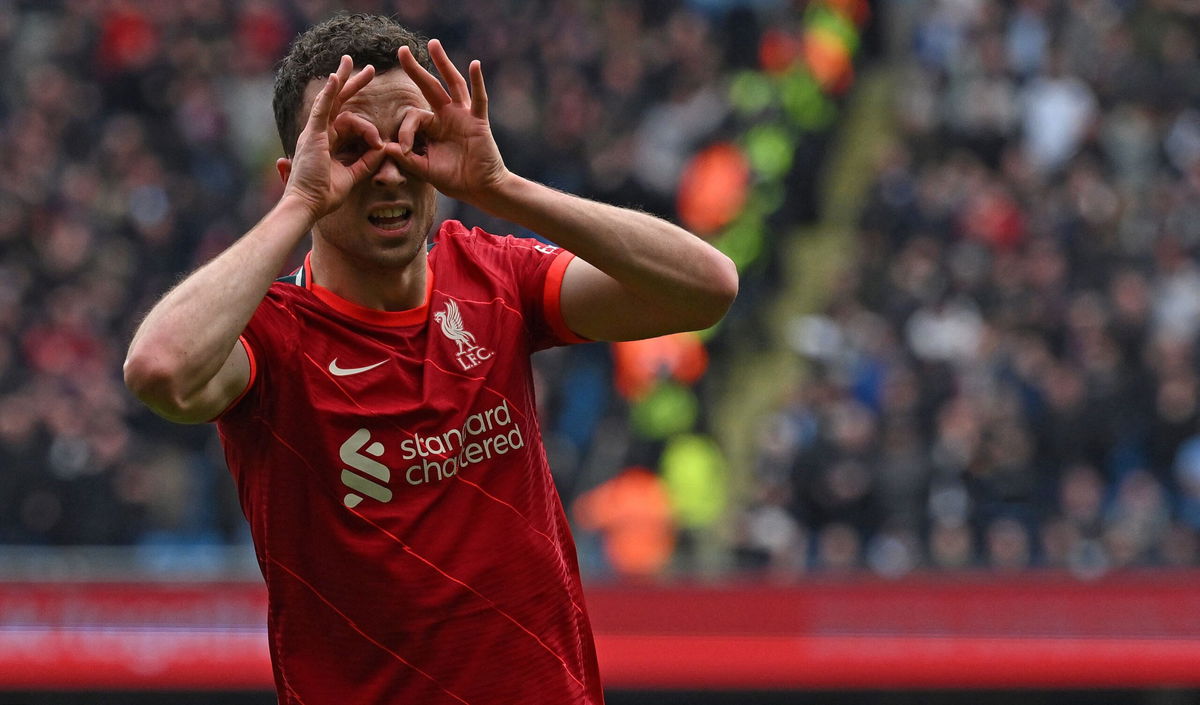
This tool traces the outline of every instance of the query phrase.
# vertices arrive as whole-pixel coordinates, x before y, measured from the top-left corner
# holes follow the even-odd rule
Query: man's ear
[[[282,183],[286,185],[290,176],[292,165],[292,160],[289,158],[279,158],[276,163],[277,170],[280,176]]]

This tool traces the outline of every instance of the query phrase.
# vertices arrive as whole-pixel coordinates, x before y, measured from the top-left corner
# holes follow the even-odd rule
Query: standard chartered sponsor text
[[[400,443],[400,450],[404,461],[421,461],[408,466],[404,472],[406,483],[415,486],[451,478],[466,467],[524,447],[524,442],[519,425],[513,423],[506,400],[495,407],[470,415],[460,427],[450,429],[435,435],[416,434]]]

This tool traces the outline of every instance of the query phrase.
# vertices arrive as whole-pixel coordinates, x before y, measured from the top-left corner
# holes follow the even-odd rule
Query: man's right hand
[[[281,202],[293,202],[306,209],[314,222],[338,207],[355,184],[368,177],[378,169],[384,158],[384,144],[374,125],[361,116],[342,111],[343,104],[370,82],[375,74],[374,66],[368,65],[352,76],[353,62],[349,56],[343,56],[336,73],[330,74],[314,101],[305,126],[298,138],[294,157],[280,159],[277,165],[286,182]]]

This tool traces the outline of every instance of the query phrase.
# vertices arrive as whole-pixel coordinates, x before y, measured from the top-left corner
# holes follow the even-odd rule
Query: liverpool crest
[[[493,352],[477,344],[474,335],[465,329],[461,313],[456,302],[452,299],[447,299],[444,309],[434,313],[434,320],[440,324],[442,333],[457,345],[456,359],[463,370],[470,370],[482,362],[492,357]]]

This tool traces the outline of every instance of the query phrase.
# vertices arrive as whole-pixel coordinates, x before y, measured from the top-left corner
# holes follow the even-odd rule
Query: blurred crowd
[[[1200,266],[1200,10],[1184,0],[912,0],[876,6],[892,46],[897,138],[878,159],[852,259],[822,311],[794,320],[786,335],[808,372],[761,428],[748,488],[732,519],[728,566],[757,574],[868,572],[895,577],[916,570],[1063,568],[1086,577],[1131,565],[1195,565],[1200,555]],[[674,217],[681,172],[696,151],[731,134],[730,78],[759,64],[759,36],[798,21],[796,3],[703,1],[333,0],[56,0],[0,4],[0,210],[0,544],[113,544],[165,549],[245,543],[246,530],[212,427],[168,425],[135,403],[121,384],[120,365],[139,316],[177,279],[230,244],[268,209],[281,190],[273,161],[281,154],[270,109],[273,66],[298,31],[338,10],[383,12],[444,41],[457,63],[482,58],[489,84],[494,129],[510,169],[566,190]],[[629,573],[659,572],[670,559],[681,509],[656,473],[677,460],[683,478],[718,477],[718,451],[700,434],[664,448],[631,432],[612,349],[588,344],[539,354],[536,371],[551,464],[579,528],[585,569],[609,571],[596,531],[628,546]],[[502,233],[513,227],[447,201],[442,213]],[[688,512],[712,522],[724,505],[698,497]]]
[[[427,36],[441,38],[458,64],[480,57],[488,76],[494,128],[510,169],[559,188],[671,216],[683,161],[726,119],[723,73],[748,60],[735,47],[754,46],[758,10],[727,8],[724,3],[543,1],[227,0],[49,0],[0,4],[0,166],[0,544],[109,544],[165,547],[243,542],[247,533],[211,426],[181,427],[160,421],[134,401],[121,384],[121,362],[139,316],[183,274],[220,252],[265,213],[281,191],[273,161],[281,154],[270,108],[273,68],[297,32],[339,10],[390,14]],[[569,501],[580,469],[595,452],[591,438],[612,412],[611,364],[606,348],[595,345],[545,353],[537,363],[550,449]],[[446,201],[442,213],[505,234],[513,227]],[[610,448],[593,465],[622,463],[624,452]]]
[[[1089,577],[1133,566],[1195,566],[1200,533],[1200,265],[1200,5],[1176,0],[923,0],[889,5],[898,137],[879,158],[851,262],[823,311],[792,321],[788,342],[808,363],[808,375],[763,427],[752,502],[738,524],[739,563],[761,571],[868,571],[893,577],[917,569],[1015,571],[1038,565]]]

